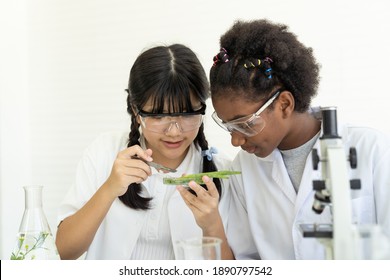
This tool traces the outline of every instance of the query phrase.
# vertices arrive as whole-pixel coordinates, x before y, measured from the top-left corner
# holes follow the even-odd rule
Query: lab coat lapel
[[[305,166],[300,185],[298,191],[297,198],[295,206],[295,213],[298,213],[304,203],[308,199],[312,200],[314,197],[313,180],[321,180],[321,166],[319,165],[317,170],[314,170],[313,166],[312,155],[312,151],[308,156],[306,161]],[[313,148],[313,149],[317,149],[318,153],[320,152],[320,145],[318,139]]]
[[[269,157],[273,157],[273,161],[272,176],[275,181],[281,190],[290,201],[294,204],[296,199],[296,193],[286,169],[284,166],[285,166],[282,156],[279,150],[275,150]]]

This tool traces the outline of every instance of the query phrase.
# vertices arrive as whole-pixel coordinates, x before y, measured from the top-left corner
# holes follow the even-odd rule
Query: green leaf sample
[[[190,181],[194,181],[198,184],[204,184],[202,180],[202,176],[207,176],[211,178],[227,179],[230,175],[234,175],[241,174],[241,172],[239,171],[234,171],[222,170],[220,171],[208,172],[195,174],[191,174],[180,177],[166,177],[163,179],[163,183],[167,185],[187,185]]]

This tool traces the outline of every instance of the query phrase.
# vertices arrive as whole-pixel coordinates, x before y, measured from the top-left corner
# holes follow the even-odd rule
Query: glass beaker
[[[25,208],[23,216],[16,239],[16,244],[10,258],[12,260],[31,260],[35,259],[40,260],[59,260],[60,258],[55,243],[54,238],[52,234],[42,206],[42,192],[43,186],[37,185],[23,186],[25,197]]]
[[[188,260],[221,260],[221,246],[222,240],[218,238],[212,237],[200,237],[198,238],[193,238],[182,240],[177,242],[177,259]]]

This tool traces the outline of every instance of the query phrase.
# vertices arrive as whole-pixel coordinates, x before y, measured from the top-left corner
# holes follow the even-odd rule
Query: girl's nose
[[[170,126],[166,129],[165,134],[166,135],[177,135],[182,133],[182,130],[180,126],[177,122],[173,121],[168,125]]]
[[[240,147],[241,146],[246,142],[246,138],[241,134],[236,132],[232,132],[231,135],[231,144],[236,147]]]

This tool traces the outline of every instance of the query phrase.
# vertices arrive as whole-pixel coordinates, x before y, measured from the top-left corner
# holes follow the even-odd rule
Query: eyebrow
[[[278,98],[281,92],[283,92],[284,89],[279,89],[261,105],[260,108],[257,109],[255,113],[253,113],[253,115],[258,113],[259,109],[260,111],[263,106],[269,107],[267,106],[269,106]],[[229,120],[229,122],[234,121],[236,119],[241,118],[235,116],[235,118],[231,120]],[[243,117],[248,116],[251,114],[242,116]],[[267,104],[268,103],[270,104]],[[264,109],[263,110],[264,112]]]
[[[239,115],[232,116],[234,117],[226,121],[222,121],[225,123],[233,121],[240,118],[253,115],[255,113],[249,113],[251,114]],[[254,112],[256,112],[265,104],[263,104]]]

